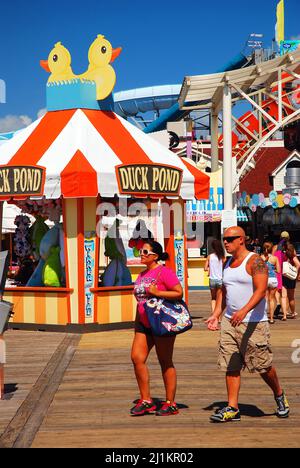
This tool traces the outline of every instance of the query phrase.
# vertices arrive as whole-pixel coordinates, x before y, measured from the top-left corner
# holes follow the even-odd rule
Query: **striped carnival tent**
[[[40,166],[46,168],[46,179],[44,191],[45,198],[56,199],[62,196],[66,198],[78,198],[95,197],[99,194],[103,197],[112,197],[119,192],[116,174],[116,166],[124,164],[166,164],[183,170],[183,177],[180,192],[181,198],[185,200],[209,198],[209,177],[196,168],[189,160],[180,158],[134,126],[113,112],[81,109],[74,109],[46,113],[43,117],[30,125],[0,147],[0,165],[23,166],[21,165]]]

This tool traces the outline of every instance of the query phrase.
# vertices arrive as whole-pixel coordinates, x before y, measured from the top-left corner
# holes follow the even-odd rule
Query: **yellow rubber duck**
[[[97,100],[102,100],[106,98],[111,94],[116,82],[116,75],[114,70],[110,64],[120,55],[122,48],[113,49],[109,41],[102,35],[98,35],[96,39],[91,45],[88,53],[89,65],[88,70],[78,77],[80,78],[94,81],[96,83],[97,93]]]
[[[40,61],[41,67],[51,74],[48,80],[48,83],[53,82],[57,82],[71,80],[78,77],[73,73],[71,66],[71,55],[68,49],[63,46],[61,42],[57,42],[48,57],[48,60],[44,60]]]

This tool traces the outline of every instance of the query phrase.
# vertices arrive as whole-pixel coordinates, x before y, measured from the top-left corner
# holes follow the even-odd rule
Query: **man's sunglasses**
[[[226,237],[223,237],[223,241],[225,242],[226,241],[227,243],[231,243],[235,240],[240,238],[242,236],[230,236]]]
[[[142,256],[155,255],[157,254],[147,249],[140,249],[139,251],[139,255]]]

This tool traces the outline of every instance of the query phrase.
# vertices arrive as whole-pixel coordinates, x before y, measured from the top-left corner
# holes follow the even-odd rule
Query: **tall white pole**
[[[214,110],[212,110],[211,115],[211,172],[215,172],[218,171],[219,167],[218,143],[218,113]]]
[[[232,106],[231,91],[230,87],[227,83],[224,87],[223,100],[223,143],[224,147],[223,152],[223,178],[224,200],[224,210],[233,210],[233,198],[232,191],[233,187],[232,174]]]

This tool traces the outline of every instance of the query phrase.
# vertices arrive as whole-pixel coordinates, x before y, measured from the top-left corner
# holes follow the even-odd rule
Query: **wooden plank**
[[[300,401],[299,392],[300,380],[299,365],[292,363],[292,341],[300,339],[299,320],[277,321],[271,328],[274,362],[291,404],[291,414],[288,420],[279,420],[274,416],[275,404],[272,393],[258,375],[243,374],[240,401],[242,421],[236,424],[222,425],[211,425],[208,418],[215,409],[226,402],[226,389],[224,375],[216,370],[218,333],[208,332],[204,322],[210,313],[210,293],[201,291],[190,293],[190,308],[195,319],[193,330],[177,338],[174,356],[174,361],[178,374],[177,402],[180,406],[180,415],[170,418],[158,418],[154,415],[140,418],[132,418],[128,411],[139,394],[130,357],[133,330],[119,330],[83,335],[78,343],[73,343],[71,356],[66,352],[57,357],[56,366],[49,370],[44,392],[38,394],[34,388],[51,362],[54,355],[60,347],[65,335],[37,333],[11,331],[7,333],[8,356],[11,360],[6,369],[6,381],[18,385],[18,390],[12,392],[12,399],[0,402],[0,433],[9,427],[9,422],[22,406],[25,399],[31,394],[32,406],[27,419],[21,414],[23,418],[9,441],[11,446],[52,447],[100,447],[115,448],[204,447],[299,447],[300,433]],[[164,388],[160,369],[154,350],[149,356],[152,396],[160,400],[164,399]],[[296,305],[299,310],[300,291],[296,291]]]
[[[67,335],[57,349],[43,372],[36,383],[28,396],[17,412],[17,413],[0,438],[0,448],[23,448],[30,447],[36,433],[41,424],[58,387],[65,371],[69,364],[72,358],[80,338],[78,335]]]

